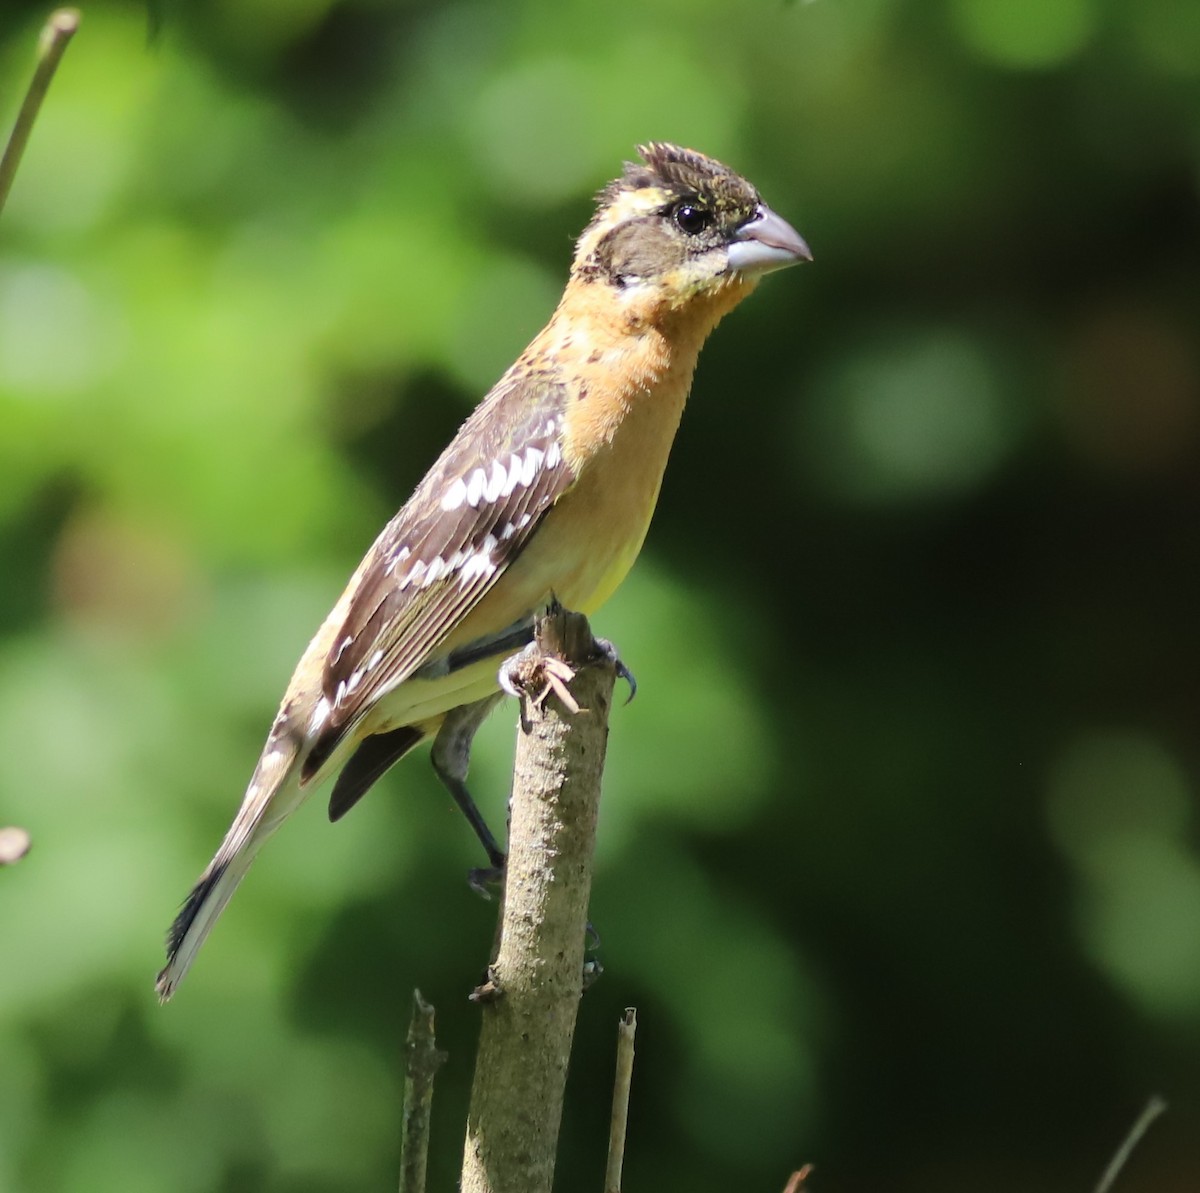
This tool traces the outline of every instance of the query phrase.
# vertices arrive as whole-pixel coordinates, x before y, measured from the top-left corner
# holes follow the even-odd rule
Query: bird
[[[479,836],[494,868],[505,858],[471,799],[466,783],[472,737],[502,694],[498,672],[505,659],[531,642],[535,617],[553,601],[591,616],[624,580],[644,542],[702,345],[719,320],[751,292],[764,274],[812,258],[807,244],[744,177],[710,156],[665,141],[637,146],[638,158],[597,193],[595,214],[578,238],[565,290],[549,321],[475,408],[407,501],[375,540],[295,668],[233,823],[169,929],[166,962],[155,983],[163,1003],[172,996],[263,843],[323,780],[335,775],[328,816],[338,821],[392,765],[429,738],[434,769]]]

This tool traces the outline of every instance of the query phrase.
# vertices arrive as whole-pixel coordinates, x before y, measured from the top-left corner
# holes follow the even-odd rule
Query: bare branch
[[[36,118],[65,49],[80,23],[80,13],[74,9],[60,9],[53,13],[43,28],[39,41],[38,58],[33,77],[28,87],[0,162],[0,213],[4,207]]]
[[[407,1035],[400,1180],[398,1193],[424,1193],[425,1188],[434,1077],[447,1058],[447,1054],[437,1049],[434,1033],[435,1012],[433,1007],[424,1001],[419,990],[414,990],[412,1017]]]
[[[508,678],[526,694],[518,739],[500,944],[485,987],[479,991],[483,1020],[467,1126],[461,1187],[464,1193],[550,1193],[569,1056],[584,977],[584,948],[601,775],[616,671],[613,661],[598,649],[583,616],[555,609],[539,622],[535,642],[508,671]],[[567,686],[568,700],[561,699],[560,685]]]
[[[627,1008],[618,1026],[617,1054],[607,1162],[604,1189],[605,1193],[620,1193],[634,1057],[634,1041],[636,1030],[636,1008]]]
[[[1156,1095],[1151,1097],[1113,1157],[1095,1189],[1095,1193],[1109,1193],[1133,1151],[1151,1125],[1167,1108],[1167,1103]]]

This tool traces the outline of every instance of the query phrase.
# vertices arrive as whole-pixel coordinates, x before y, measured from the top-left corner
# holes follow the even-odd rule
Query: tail
[[[162,1002],[169,1000],[186,974],[205,939],[248,870],[261,845],[304,798],[296,778],[297,746],[272,740],[260,760],[240,809],[218,850],[189,895],[168,932],[166,964],[157,977],[155,988]]]

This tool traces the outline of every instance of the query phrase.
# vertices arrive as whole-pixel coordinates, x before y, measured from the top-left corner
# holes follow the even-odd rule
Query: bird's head
[[[650,311],[678,310],[706,298],[724,295],[723,307],[734,304],[766,272],[812,258],[807,246],[795,230],[764,204],[756,189],[745,179],[721,163],[697,152],[660,141],[637,147],[643,162],[626,164],[622,177],[608,184],[597,196],[598,210],[578,242],[573,272],[579,280],[615,288],[627,307]]]

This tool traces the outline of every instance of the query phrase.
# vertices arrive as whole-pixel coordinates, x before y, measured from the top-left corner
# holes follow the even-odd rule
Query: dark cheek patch
[[[602,268],[614,279],[633,277],[643,278],[661,275],[681,265],[684,258],[683,247],[657,219],[632,221],[616,228],[598,245],[597,254]]]

